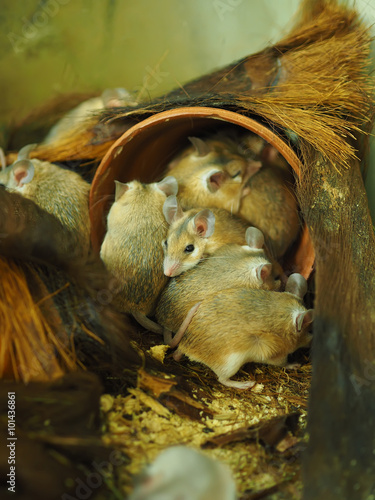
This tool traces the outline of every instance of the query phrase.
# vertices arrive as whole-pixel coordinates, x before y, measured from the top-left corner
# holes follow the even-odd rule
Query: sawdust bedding
[[[300,476],[300,459],[307,437],[305,429],[308,393],[311,375],[311,365],[308,358],[308,350],[301,350],[293,355],[303,364],[299,370],[287,371],[283,368],[254,364],[246,364],[236,377],[245,380],[252,376],[257,384],[250,390],[243,391],[225,387],[217,381],[215,374],[203,365],[191,362],[185,357],[179,362],[174,361],[166,346],[160,346],[158,336],[147,333],[139,333],[131,342],[141,356],[142,364],[135,370],[131,368],[125,371],[125,379],[121,393],[103,394],[101,404],[105,425],[103,440],[106,444],[123,451],[129,458],[128,464],[120,471],[121,489],[126,493],[131,492],[133,480],[146,464],[152,462],[163,449],[176,444],[184,444],[202,451],[228,465],[233,473],[241,499],[269,498],[276,499],[299,499],[302,494],[302,484]]]

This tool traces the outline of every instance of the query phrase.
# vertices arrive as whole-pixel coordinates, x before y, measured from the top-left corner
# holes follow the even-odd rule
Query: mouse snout
[[[171,277],[175,276],[179,274],[180,263],[177,261],[169,259],[171,258],[166,257],[164,260],[163,266],[164,274],[169,277]]]

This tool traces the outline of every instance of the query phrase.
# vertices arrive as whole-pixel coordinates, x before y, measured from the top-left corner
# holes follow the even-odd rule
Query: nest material
[[[126,371],[125,376],[129,388],[126,395],[102,395],[102,409],[106,416],[107,430],[103,440],[106,444],[126,452],[131,461],[121,470],[122,489],[129,494],[135,476],[165,448],[177,444],[183,444],[204,450],[207,454],[226,463],[233,472],[240,498],[265,498],[272,493],[272,498],[301,499],[300,456],[306,445],[305,429],[307,404],[311,373],[311,366],[308,362],[298,371],[288,372],[283,369],[252,364],[247,365],[237,374],[240,379],[255,378],[258,384],[250,391],[240,391],[222,386],[208,368],[185,359],[180,363],[173,361],[169,354],[164,360],[165,348],[160,354],[160,346],[155,346],[155,336],[142,334],[134,338],[134,344],[143,357],[143,366],[138,369],[137,373]],[[305,355],[300,351],[299,360],[307,362]]]
[[[0,321],[2,332],[0,347],[0,378],[12,376],[27,382],[32,379],[37,380],[49,380],[63,375],[66,370],[74,370],[77,365],[77,359],[71,347],[68,337],[62,328],[62,323],[53,305],[51,297],[41,279],[37,274],[30,275],[30,269],[26,269],[9,259],[0,257],[0,272],[2,277],[0,291]],[[32,282],[28,281],[26,274],[27,270]],[[59,359],[54,353],[59,352]],[[33,293],[29,290],[32,285]]]
[[[10,443],[8,429],[8,395],[10,391],[15,395],[16,409],[16,484],[13,498],[19,499],[44,500],[80,498],[90,493],[90,499],[96,500],[121,499],[113,483],[116,476],[116,465],[125,463],[126,457],[102,444],[99,401],[103,389],[97,376],[91,373],[76,372],[50,382],[32,382],[26,386],[21,383],[6,381],[0,385],[0,433],[3,443]],[[9,477],[9,448],[4,445],[0,451],[0,471],[3,478]],[[0,485],[1,499],[10,497],[7,484],[5,479]]]
[[[0,322],[2,329],[0,347],[0,377],[5,378],[14,378],[26,383],[32,380],[50,380],[61,376],[66,373],[87,368],[104,373],[121,370],[125,363],[137,359],[128,344],[128,333],[132,328],[126,317],[114,310],[111,305],[110,283],[101,266],[97,266],[95,262],[81,265],[79,269],[72,268],[69,273],[53,266],[1,257],[0,266],[2,277],[0,289]]]

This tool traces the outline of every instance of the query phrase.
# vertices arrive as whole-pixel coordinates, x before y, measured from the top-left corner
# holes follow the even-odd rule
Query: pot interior
[[[196,108],[180,108],[156,114],[140,122],[125,132],[112,146],[102,160],[93,179],[90,195],[90,215],[92,231],[91,237],[94,250],[98,253],[106,231],[106,217],[114,198],[115,186],[114,181],[128,182],[135,179],[147,183],[157,181],[163,178],[169,161],[187,144],[189,136],[195,136],[218,130],[229,125],[245,128],[257,134],[274,146],[287,161],[298,177],[300,170],[300,161],[291,147],[279,136],[256,120],[227,110],[212,108],[194,107]],[[286,266],[290,272],[299,272],[307,278],[311,273],[314,260],[314,251],[305,224],[298,240],[286,257]]]

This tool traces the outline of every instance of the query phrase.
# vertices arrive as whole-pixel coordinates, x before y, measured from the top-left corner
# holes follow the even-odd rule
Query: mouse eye
[[[194,248],[194,245],[191,244],[186,246],[184,251],[186,252],[184,253],[189,253],[193,252]]]
[[[166,249],[168,246],[168,242],[166,239],[163,243],[163,245]]]

